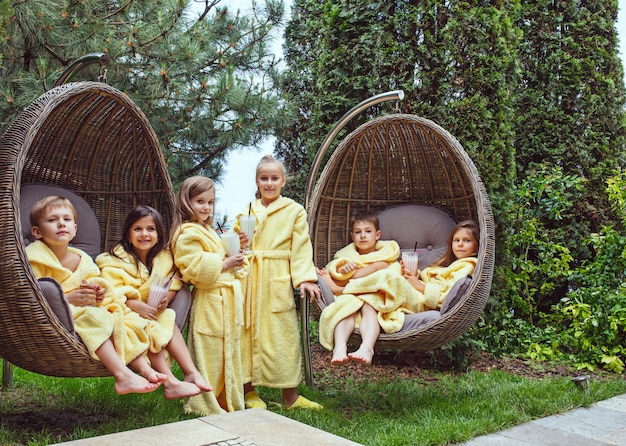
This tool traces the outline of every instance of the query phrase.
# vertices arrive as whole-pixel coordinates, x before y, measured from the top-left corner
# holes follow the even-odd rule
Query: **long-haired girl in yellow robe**
[[[99,255],[95,260],[101,271],[101,276],[112,284],[116,290],[126,296],[126,305],[147,321],[150,342],[148,356],[153,367],[168,377],[163,383],[165,398],[174,399],[195,395],[211,389],[193,363],[183,337],[175,321],[175,313],[168,306],[182,286],[180,280],[174,277],[175,271],[172,257],[167,245],[168,239],[162,216],[155,208],[139,204],[126,217],[120,241],[108,251]],[[168,278],[168,290],[156,307],[147,304],[152,282],[161,278]],[[167,351],[179,364],[184,374],[184,381],[180,381],[172,372],[162,349]]]
[[[180,187],[172,227],[171,248],[176,266],[182,275],[183,281],[193,286],[193,301],[191,309],[187,342],[192,359],[204,377],[213,388],[213,392],[206,392],[187,398],[184,403],[184,410],[188,412],[209,415],[244,409],[243,388],[240,349],[240,340],[243,323],[243,295],[240,280],[248,273],[247,262],[241,252],[228,257],[219,235],[212,227],[215,198],[214,182],[207,177],[195,176],[185,180]]]

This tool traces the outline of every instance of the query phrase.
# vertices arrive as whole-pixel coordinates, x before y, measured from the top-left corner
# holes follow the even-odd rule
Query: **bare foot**
[[[164,385],[164,394],[165,398],[170,400],[197,395],[203,391],[193,383],[177,380],[168,380]]]
[[[333,356],[331,360],[331,365],[342,365],[347,364],[350,360],[350,359],[347,354],[347,348],[345,347],[340,347],[336,346],[333,350]]]
[[[201,391],[209,392],[213,390],[213,389],[204,379],[199,372],[200,371],[196,371],[185,375],[184,381],[195,384]]]
[[[160,384],[165,382],[168,378],[169,377],[165,374],[156,371],[156,370],[149,368],[151,369],[145,370],[147,371],[142,371],[142,376],[147,380],[152,383]]]
[[[142,377],[131,372],[121,377],[116,377],[114,386],[117,394],[122,395],[130,393],[148,393],[157,389],[161,385],[158,383],[152,383]]]
[[[356,351],[348,354],[348,357],[352,360],[364,365],[371,365],[374,353],[373,349],[368,349],[361,347]]]

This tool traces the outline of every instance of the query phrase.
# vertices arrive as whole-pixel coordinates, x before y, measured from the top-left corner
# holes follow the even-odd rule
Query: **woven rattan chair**
[[[0,243],[2,255],[0,259],[0,325],[2,332],[0,356],[19,367],[41,374],[64,377],[93,377],[110,375],[105,367],[90,357],[84,345],[61,324],[44,297],[27,261],[20,220],[20,188],[25,183],[42,183],[62,187],[83,198],[92,208],[99,223],[102,250],[108,249],[119,239],[126,214],[137,204],[148,204],[160,210],[168,223],[171,219],[174,200],[172,187],[157,137],[143,113],[125,94],[103,83],[81,82],[57,86],[33,102],[13,123],[0,139]]]
[[[473,163],[459,143],[448,131],[431,121],[415,115],[393,114],[371,119],[351,133],[335,148],[320,176],[314,167],[323,163],[325,148],[318,153],[309,180],[307,195],[307,207],[315,264],[319,266],[327,265],[335,252],[349,243],[349,220],[358,211],[380,212],[391,207],[412,204],[432,206],[447,212],[456,222],[473,218],[480,224],[480,246],[477,265],[471,284],[455,307],[439,319],[412,330],[380,335],[375,348],[383,349],[426,350],[437,348],[460,335],[475,323],[485,306],[490,291],[495,257],[494,226],[491,206],[483,184]],[[305,310],[303,325],[305,351],[305,373],[308,383],[312,384],[310,356],[306,352],[309,342],[306,336],[308,315]],[[402,92],[391,92],[386,96],[371,98],[371,102],[402,98]],[[356,329],[352,341],[358,343],[359,334]],[[366,101],[364,106],[353,108],[357,112],[368,106]],[[329,135],[337,134],[340,129],[336,128]],[[323,303],[314,309],[321,311]],[[329,147],[328,137],[323,146]],[[344,120],[352,118],[348,112]],[[414,248],[400,245],[404,249]]]

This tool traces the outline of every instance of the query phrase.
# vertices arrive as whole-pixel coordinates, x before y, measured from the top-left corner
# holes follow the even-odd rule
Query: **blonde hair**
[[[29,216],[31,226],[39,226],[42,217],[47,210],[51,208],[66,207],[70,209],[73,215],[75,224],[78,222],[77,215],[75,208],[68,198],[60,196],[47,196],[36,202],[31,209]]]
[[[255,176],[255,180],[258,179],[259,171],[264,165],[271,164],[278,166],[281,171],[284,179],[286,177],[285,168],[282,162],[274,157],[270,154],[263,156],[259,162],[257,166]],[[261,194],[258,188],[255,194],[257,199],[261,198]]]
[[[199,176],[192,176],[183,181],[178,192],[175,212],[172,221],[172,229],[171,233],[175,234],[181,224],[187,222],[196,222],[204,226],[211,226],[213,222],[213,215],[206,222],[198,221],[198,220],[191,204],[191,199],[196,196],[214,188],[214,184],[213,180],[207,177]]]

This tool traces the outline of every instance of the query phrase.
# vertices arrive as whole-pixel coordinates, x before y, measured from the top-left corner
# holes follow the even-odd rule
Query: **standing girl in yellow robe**
[[[246,408],[266,408],[266,404],[255,391],[255,385],[282,389],[282,404],[289,409],[297,408],[322,409],[321,405],[298,395],[297,386],[301,380],[301,351],[297,317],[293,289],[297,288],[301,294],[308,293],[318,300],[321,293],[317,283],[317,275],[312,259],[312,244],[309,236],[306,212],[302,206],[291,199],[281,196],[281,190],[286,181],[283,165],[269,154],[261,159],[256,171],[257,199],[251,203],[248,211],[256,216],[256,226],[251,243],[251,271],[246,292],[246,323],[242,339],[242,356],[245,385]],[[236,222],[235,231],[240,226]]]
[[[168,377],[163,383],[164,394],[167,399],[174,399],[196,395],[202,391],[211,391],[210,387],[202,377],[192,360],[181,333],[175,322],[175,313],[168,306],[182,286],[182,282],[174,277],[175,271],[172,257],[167,245],[167,236],[162,217],[157,210],[149,206],[139,205],[127,215],[120,240],[113,248],[97,257],[96,262],[101,270],[101,276],[112,284],[118,292],[126,295],[126,305],[147,321],[150,342],[148,356],[153,367]],[[156,308],[147,303],[151,285],[156,278],[169,278],[169,290]],[[164,348],[179,364],[184,374],[184,381],[180,381],[172,372],[163,351]]]
[[[195,176],[185,180],[180,187],[172,227],[171,248],[176,266],[182,275],[183,281],[193,285],[193,299],[190,315],[188,338],[188,346],[192,359],[205,379],[212,385],[214,391],[186,398],[183,409],[187,412],[209,415],[244,409],[243,388],[240,349],[240,340],[243,323],[243,295],[240,281],[248,272],[247,263],[241,251],[236,255],[228,256],[219,236],[212,227],[215,198],[214,182],[207,177]]]

